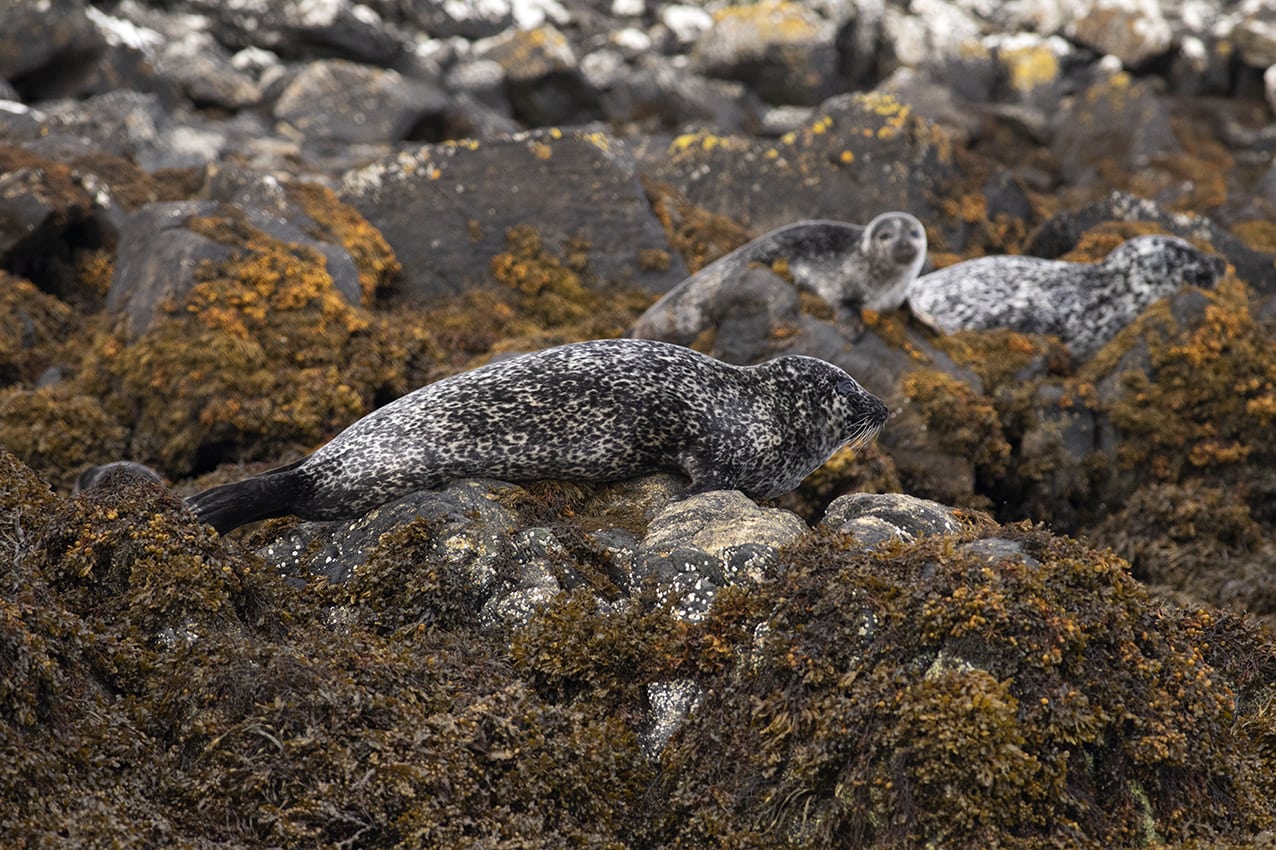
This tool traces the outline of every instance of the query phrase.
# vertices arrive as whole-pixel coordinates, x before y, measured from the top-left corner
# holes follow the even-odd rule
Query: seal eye
[[[856,395],[860,390],[859,385],[852,379],[848,377],[838,380],[835,388],[839,394],[846,395]]]

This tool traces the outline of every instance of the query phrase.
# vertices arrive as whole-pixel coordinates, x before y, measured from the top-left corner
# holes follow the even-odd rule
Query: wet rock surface
[[[1039,2],[666,3],[655,0],[220,2],[213,0],[16,0],[0,8],[0,785],[3,846],[364,847],[1267,847],[1276,829],[1276,449],[1276,251],[1271,16],[1263,3]],[[221,537],[195,522],[180,497],[302,457],[360,416],[425,383],[497,358],[572,340],[622,336],[663,291],[754,236],[804,218],[863,224],[888,209],[908,210],[926,225],[930,268],[995,253],[1094,263],[1135,235],[1171,233],[1226,259],[1230,271],[1214,290],[1183,289],[1151,307],[1089,358],[1049,336],[993,331],[938,335],[904,310],[846,316],[794,287],[784,261],[745,270],[704,312],[691,346],[739,365],[797,353],[833,361],[887,402],[892,416],[876,445],[837,454],[793,493],[759,504],[733,490],[694,494],[674,475],[601,485],[465,479],[337,523],[278,518]]]

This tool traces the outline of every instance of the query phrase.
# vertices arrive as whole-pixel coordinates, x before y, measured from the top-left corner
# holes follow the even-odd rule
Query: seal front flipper
[[[296,469],[305,459],[298,461],[240,481],[214,487],[187,498],[187,504],[201,522],[211,525],[221,534],[251,522],[293,513],[304,491],[306,481]]]
[[[691,481],[685,495],[690,496],[702,493],[720,490],[738,489],[738,485],[732,481],[720,470],[713,466],[704,458],[691,452],[684,452],[679,455],[677,461],[682,473]]]

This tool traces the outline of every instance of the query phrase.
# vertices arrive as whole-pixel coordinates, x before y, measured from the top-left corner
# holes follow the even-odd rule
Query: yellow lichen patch
[[[1041,86],[1055,82],[1058,78],[1061,70],[1059,58],[1050,48],[1044,45],[1032,46],[999,50],[998,55],[999,60],[1009,73],[1009,79],[1012,89],[1021,93],[1027,93]]]
[[[818,37],[819,18],[801,4],[785,0],[763,0],[752,4],[726,6],[713,11],[715,28],[720,37],[728,38],[733,30],[745,29],[759,34],[770,44],[794,44],[805,45]]]
[[[902,387],[906,396],[922,415],[929,428],[945,435],[945,447],[970,459],[977,466],[992,474],[1003,472],[1011,454],[1011,447],[1005,438],[997,411],[989,400],[980,396],[967,384],[933,369],[917,369],[903,378]]]
[[[377,292],[388,287],[402,268],[392,249],[381,233],[351,207],[343,203],[326,187],[310,183],[291,183],[286,188],[287,194],[317,223],[319,230],[311,235],[321,240],[341,244],[353,260],[358,270],[364,306],[370,306]]]
[[[699,151],[708,152],[719,148],[730,151],[747,151],[751,145],[747,139],[740,137],[730,137],[717,135],[706,131],[699,131],[678,136],[671,141],[668,151],[671,156],[690,151]]]

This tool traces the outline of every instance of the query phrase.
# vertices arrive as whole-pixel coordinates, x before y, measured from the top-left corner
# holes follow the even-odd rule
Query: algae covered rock
[[[683,277],[681,263],[671,256],[665,238],[637,182],[635,163],[625,143],[604,131],[583,128],[566,130],[550,129],[487,140],[466,140],[426,146],[346,174],[340,196],[381,231],[405,267],[398,290],[407,295],[437,297],[492,284],[485,271],[493,257],[502,252],[507,231],[519,225],[531,226],[552,252],[566,255],[574,242],[583,251],[593,272],[604,280],[627,283],[652,291],[665,291]]]
[[[914,116],[908,105],[880,92],[839,95],[822,103],[805,125],[774,140],[700,132],[677,136],[666,149],[646,154],[651,161],[645,172],[651,179],[678,187],[693,203],[711,212],[730,215],[760,233],[800,220],[816,218],[867,222],[884,210],[906,210],[926,222],[932,217],[941,184],[955,174],[949,141],[940,127]]]
[[[954,546],[953,538],[934,538],[878,556],[847,548],[838,535],[812,538],[785,553],[789,571],[774,585],[756,591],[773,605],[750,651],[705,682],[705,698],[664,750],[662,780],[671,797],[665,820],[667,846],[867,847],[872,846],[1133,846],[1141,842],[1223,835],[1241,841],[1272,822],[1271,802],[1260,789],[1271,759],[1253,748],[1245,721],[1268,730],[1274,655],[1253,626],[1208,610],[1168,609],[1149,596],[1115,556],[1026,527],[1003,527],[994,533],[1018,554],[999,556]]]

